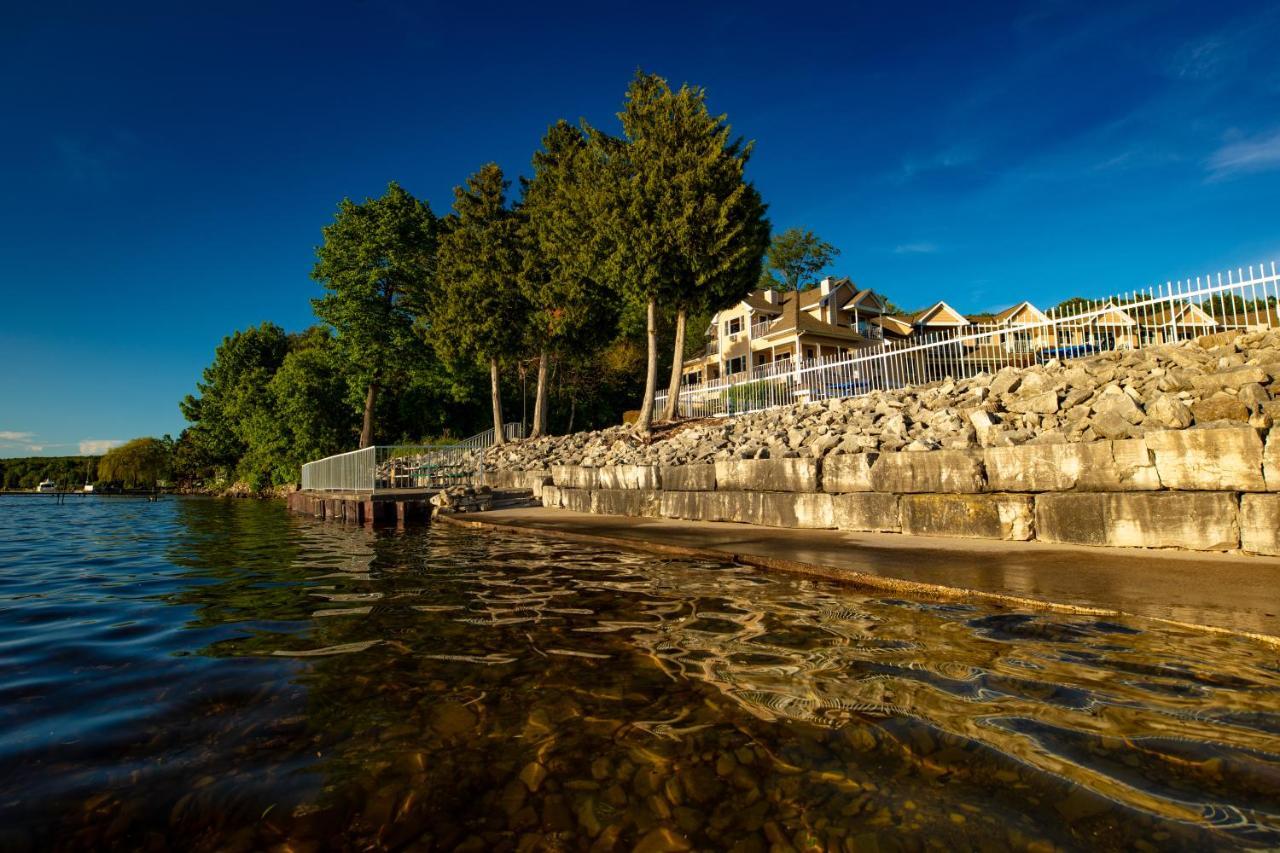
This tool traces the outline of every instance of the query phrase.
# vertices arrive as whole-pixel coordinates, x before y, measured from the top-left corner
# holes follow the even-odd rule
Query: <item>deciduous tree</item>
[[[102,481],[122,483],[125,487],[152,487],[169,476],[170,458],[170,448],[167,442],[154,438],[144,437],[134,439],[107,452],[98,463],[98,475]]]
[[[769,246],[765,261],[765,269],[760,281],[760,287],[783,291],[796,291],[805,289],[817,283],[817,274],[830,265],[839,254],[838,248],[820,239],[813,231],[791,228],[774,237]]]
[[[427,203],[414,197],[393,181],[383,196],[358,204],[346,198],[340,204],[334,222],[323,229],[324,243],[316,249],[317,261],[311,275],[327,289],[325,296],[312,300],[316,316],[337,330],[337,346],[364,394],[360,448],[374,444],[376,396],[387,383],[402,381],[422,357],[425,347],[414,326],[428,299],[433,276],[437,243],[437,221]]]
[[[216,350],[213,362],[204,369],[201,381],[197,383],[198,395],[188,395],[178,404],[181,412],[191,425],[180,438],[182,461],[187,474],[213,475],[232,474],[248,448],[249,438],[245,428],[257,411],[270,410],[272,404],[265,387],[284,360],[289,348],[289,339],[283,329],[271,322],[226,336]]]

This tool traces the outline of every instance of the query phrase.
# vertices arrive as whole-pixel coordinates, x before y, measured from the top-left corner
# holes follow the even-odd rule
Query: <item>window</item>
[[[699,372],[696,371],[683,374],[683,384],[687,385],[696,384],[701,381]]]
[[[813,360],[815,357],[815,349],[812,347],[805,347],[805,356],[806,360]]]
[[[741,356],[731,359],[727,363],[727,374],[736,374],[745,371],[745,364],[746,360],[744,356]]]
[[[738,334],[742,331],[742,319],[739,317],[735,317],[725,322],[725,335],[728,336]]]

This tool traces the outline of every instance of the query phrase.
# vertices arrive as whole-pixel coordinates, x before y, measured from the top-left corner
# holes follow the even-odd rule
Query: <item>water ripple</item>
[[[702,848],[964,848],[1189,849],[1280,846],[1280,667],[1273,649],[1252,641],[1145,622],[884,597],[744,568],[448,528],[380,534],[290,518],[278,505],[195,500],[147,502],[99,498],[55,504],[31,498],[0,498],[0,847],[6,849],[177,846],[194,849],[458,847],[477,849],[629,847],[658,829]]]

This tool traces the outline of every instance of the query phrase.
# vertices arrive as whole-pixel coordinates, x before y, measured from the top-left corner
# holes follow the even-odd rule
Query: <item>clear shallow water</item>
[[[0,848],[252,849],[268,848],[609,849],[688,842],[700,849],[922,849],[1203,849],[1280,845],[1280,663],[1276,650],[1260,643],[1147,623],[899,599],[739,567],[447,528],[376,534],[292,518],[277,504],[199,500],[144,501],[0,497]]]

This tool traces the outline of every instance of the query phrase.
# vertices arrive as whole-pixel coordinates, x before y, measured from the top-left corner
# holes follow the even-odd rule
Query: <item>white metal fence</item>
[[[1011,366],[1017,367],[1192,338],[1219,331],[1280,328],[1277,303],[1280,298],[1280,279],[1275,262],[1218,274],[1177,281],[1100,300],[1081,300],[1064,309],[1042,313],[1030,306],[1001,322],[978,322],[953,331],[915,335],[900,341],[884,341],[845,356],[810,359],[783,358],[716,381],[688,384],[680,391],[679,410],[682,417],[730,415],[773,407],[930,383],[944,378],[961,379]],[[655,399],[659,411],[666,405],[665,391]]]
[[[483,467],[483,450],[493,444],[494,431],[490,429],[455,444],[445,445],[397,445],[369,447],[332,456],[303,464],[301,474],[302,490],[345,492],[374,492],[399,489],[438,488],[450,485],[473,482]],[[523,423],[504,424],[503,434],[508,441],[524,437]]]

